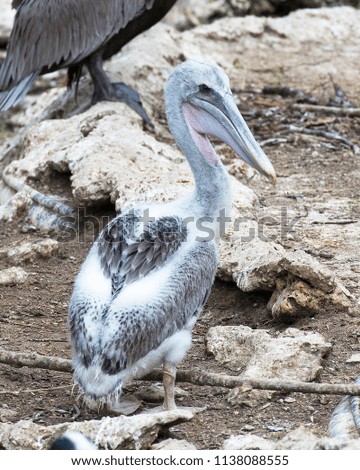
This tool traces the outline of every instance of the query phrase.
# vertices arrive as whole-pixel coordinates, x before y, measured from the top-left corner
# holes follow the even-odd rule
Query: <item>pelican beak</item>
[[[213,90],[208,93],[198,93],[191,96],[188,101],[196,118],[193,122],[196,122],[196,131],[200,133],[212,136],[219,139],[229,145],[239,157],[268,178],[275,184],[276,180],[276,174],[272,164],[255,139],[238,109],[233,96],[230,92],[223,96]]]

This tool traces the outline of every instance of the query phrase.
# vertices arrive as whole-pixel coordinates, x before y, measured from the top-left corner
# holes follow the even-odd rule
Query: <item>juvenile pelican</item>
[[[218,263],[217,239],[219,235],[219,217],[230,211],[231,199],[228,174],[206,136],[213,136],[225,142],[244,160],[265,175],[275,180],[275,172],[272,165],[255,140],[238,110],[225,73],[214,66],[194,61],[187,61],[175,68],[167,83],[165,97],[168,124],[177,144],[187,159],[195,178],[195,190],[189,196],[164,205],[143,205],[120,214],[106,226],[91,249],[76,279],[69,312],[75,380],[88,398],[102,401],[118,399],[123,384],[132,378],[141,376],[162,364],[165,396],[164,409],[175,409],[174,390],[176,367],[184,357],[191,344],[191,331],[209,295]]]
[[[6,110],[20,102],[39,75],[68,67],[68,84],[79,80],[84,64],[88,69],[94,84],[92,104],[102,100],[123,101],[135,110],[147,124],[151,122],[141,103],[139,95],[136,91],[123,83],[111,83],[103,68],[102,62],[120,51],[122,47],[135,37],[161,20],[177,0],[12,0],[12,7],[17,10],[7,49],[7,54],[0,71],[0,110]]]

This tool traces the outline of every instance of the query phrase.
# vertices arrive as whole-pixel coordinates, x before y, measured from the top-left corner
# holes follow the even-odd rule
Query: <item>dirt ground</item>
[[[264,224],[264,233],[278,237],[277,241],[289,249],[303,248],[329,267],[356,297],[359,293],[360,258],[358,247],[360,228],[358,223],[360,182],[359,157],[349,146],[331,138],[290,132],[288,126],[292,124],[306,129],[336,132],[359,146],[360,118],[300,112],[291,106],[300,99],[295,96],[282,96],[285,90],[279,90],[280,95],[241,90],[238,94],[243,114],[259,141],[265,141],[264,149],[274,163],[278,176],[277,186],[273,187],[261,178],[248,182],[261,199],[254,213],[258,220],[269,214],[273,217]],[[67,308],[74,278],[94,238],[91,226],[81,227],[78,240],[69,243],[61,240],[59,252],[50,259],[37,260],[22,267],[31,274],[25,285],[0,287],[0,348],[70,358],[67,325]],[[168,433],[171,437],[190,440],[200,449],[220,448],[229,435],[251,433],[275,440],[301,424],[318,435],[326,435],[330,415],[339,398],[325,395],[275,394],[267,402],[259,404],[248,395],[242,404],[234,405],[227,401],[228,390],[220,387],[201,387],[188,384],[178,384],[190,394],[177,400],[179,405],[208,407],[190,422],[171,427]],[[71,374],[1,365],[0,420],[14,422],[26,418],[45,425],[72,420],[96,418],[97,414],[77,405],[72,391]],[[240,373],[217,363],[214,358],[206,355],[204,340],[209,327],[216,325],[245,325],[255,328],[266,328],[272,332],[285,329],[288,325],[274,322],[265,307],[270,296],[269,292],[243,293],[235,285],[216,280],[208,303],[194,330],[192,347],[181,367],[233,374]],[[360,325],[357,316],[331,311],[325,311],[317,316],[300,319],[291,325],[305,331],[317,331],[333,344],[333,350],[325,360],[318,381],[334,383],[350,383],[359,373],[359,366],[345,362],[351,355],[359,352]],[[23,232],[27,221],[23,218],[13,223],[0,225],[0,243],[2,247],[10,244],[38,240],[49,235],[38,231]],[[52,193],[70,195],[70,185],[67,175],[54,174],[47,183]],[[287,233],[280,214],[299,218],[291,231]],[[93,213],[114,216],[113,206],[93,208]],[[266,144],[266,140],[274,137],[284,139]],[[147,408],[158,404],[143,402]],[[146,383],[139,383],[136,387],[145,387]]]

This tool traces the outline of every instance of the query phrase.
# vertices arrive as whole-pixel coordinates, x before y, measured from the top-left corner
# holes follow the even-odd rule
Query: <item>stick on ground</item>
[[[340,135],[335,132],[324,131],[324,130],[313,129],[291,125],[285,126],[288,130],[290,132],[317,136],[338,141],[351,148],[355,154],[360,154],[360,148],[355,144],[354,144],[348,139]]]
[[[360,117],[360,108],[353,108],[325,106],[306,104],[293,103],[292,108],[299,110],[303,112],[309,111],[310,112],[320,112],[325,114],[343,116],[355,116]]]
[[[177,375],[177,381],[190,383],[201,386],[219,386],[229,388],[233,388],[244,385],[250,386],[255,389],[264,390],[271,390],[283,392],[293,392],[323,394],[338,395],[347,395],[360,396],[360,385],[350,384],[330,384],[324,383],[302,382],[284,379],[244,379],[238,376],[231,376],[223,374],[205,372],[198,370],[178,370]],[[44,356],[33,353],[28,354],[2,350],[0,350],[0,363],[6,364],[17,367],[22,367],[24,366],[72,373],[72,365],[70,360],[56,357]],[[162,380],[162,371],[155,370],[141,380],[158,381]]]

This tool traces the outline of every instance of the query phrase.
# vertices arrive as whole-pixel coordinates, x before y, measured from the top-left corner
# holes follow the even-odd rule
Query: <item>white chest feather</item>
[[[111,297],[111,280],[105,276],[99,260],[97,243],[95,243],[91,249],[86,259],[83,264],[75,282],[75,287],[74,292],[90,299],[95,298],[102,302],[108,302]]]

